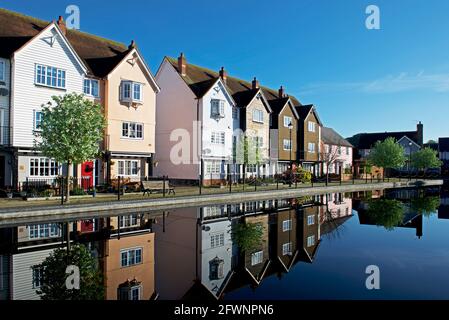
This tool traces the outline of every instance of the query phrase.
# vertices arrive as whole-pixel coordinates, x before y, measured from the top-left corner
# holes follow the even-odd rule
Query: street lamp
[[[290,172],[289,187],[291,187],[292,183],[293,168],[292,165],[292,149],[293,145],[292,140],[292,132],[293,126],[291,121],[288,126],[290,138]]]
[[[411,176],[411,157],[412,149],[411,151],[412,146],[412,142],[409,142],[409,159],[408,168],[410,178]]]

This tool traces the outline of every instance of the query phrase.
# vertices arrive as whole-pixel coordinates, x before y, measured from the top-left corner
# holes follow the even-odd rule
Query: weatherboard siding
[[[79,93],[83,93],[83,71],[55,28],[50,28],[37,36],[14,55],[12,89],[13,96],[11,110],[12,114],[13,140],[13,146],[20,147],[30,148],[34,146],[33,125],[33,110],[40,110],[42,105],[51,100],[52,96],[58,96],[74,92]],[[66,71],[66,90],[52,88],[41,86],[35,84],[35,64],[40,64],[59,68]],[[52,47],[47,41],[54,36],[56,37]]]
[[[193,93],[171,64],[165,59],[156,76],[156,80],[161,88],[161,92],[157,94],[156,131],[156,148],[155,161],[157,164],[154,169],[155,176],[167,175],[171,178],[186,179],[198,179],[199,171],[199,164],[192,164],[195,157],[195,150],[193,146],[193,124],[197,119],[197,101]],[[185,159],[184,163],[176,164],[171,161],[170,156],[173,148],[181,143],[181,139],[177,133],[182,133],[186,133],[188,140],[183,153],[177,151],[176,154]]]

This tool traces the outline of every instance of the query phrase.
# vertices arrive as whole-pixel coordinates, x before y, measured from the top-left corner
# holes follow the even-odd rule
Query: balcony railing
[[[11,134],[12,132],[11,127],[4,126],[0,126],[0,146],[9,146],[11,142]]]

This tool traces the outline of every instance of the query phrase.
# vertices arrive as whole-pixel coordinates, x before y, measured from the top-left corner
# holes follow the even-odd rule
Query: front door
[[[93,187],[94,179],[93,181],[94,175],[94,166],[93,161],[87,161],[82,164],[81,169],[81,184],[83,189],[87,190],[92,188]]]
[[[5,165],[6,165],[5,161],[5,157],[4,156],[0,156],[0,188],[3,187],[5,187],[5,176],[6,170]]]

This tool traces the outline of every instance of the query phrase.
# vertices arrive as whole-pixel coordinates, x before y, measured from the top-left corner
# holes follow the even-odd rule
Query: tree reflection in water
[[[370,200],[368,203],[368,209],[367,211],[368,215],[377,226],[382,226],[386,229],[390,231],[403,222],[405,212],[403,204],[399,200],[383,199],[378,199],[376,200]]]

